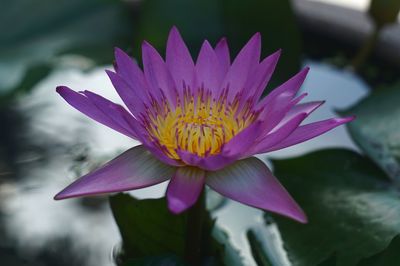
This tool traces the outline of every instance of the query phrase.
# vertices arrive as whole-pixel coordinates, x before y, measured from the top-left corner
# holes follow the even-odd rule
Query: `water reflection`
[[[67,68],[56,70],[49,78],[39,84],[32,94],[21,99],[13,109],[0,110],[0,118],[2,125],[8,125],[1,130],[0,173],[0,260],[8,265],[20,265],[24,263],[31,265],[83,265],[104,266],[113,265],[112,250],[120,241],[119,232],[114,222],[105,198],[75,199],[57,202],[52,199],[55,194],[77,177],[137,143],[87,118],[67,105],[54,91],[55,87],[60,84],[67,85],[77,90],[90,89],[112,100],[120,101],[101,68],[85,73]],[[328,103],[312,117],[312,121],[334,116],[334,109],[347,107],[365,95],[367,86],[352,74],[334,69],[326,65],[310,62],[311,72],[302,90],[310,92],[309,100],[326,99]],[[246,259],[246,265],[254,265],[245,236],[246,230],[249,226],[259,226],[261,219],[261,212],[234,202],[230,202],[216,212],[219,225],[231,233],[235,245],[239,248]],[[321,137],[295,147],[269,154],[274,157],[283,157],[301,154],[321,147],[336,146],[355,148],[343,126]],[[133,192],[139,198],[162,197],[167,183]],[[279,253],[279,245],[274,245],[268,249]],[[266,231],[265,236],[273,234],[276,238],[276,232]]]

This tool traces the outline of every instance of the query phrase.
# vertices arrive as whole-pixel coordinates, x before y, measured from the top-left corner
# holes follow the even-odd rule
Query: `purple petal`
[[[173,166],[181,166],[185,165],[181,162],[171,158],[166,155],[159,147],[155,145],[146,138],[143,139],[143,144],[146,148],[148,150],[159,160],[165,163],[166,164]]]
[[[176,27],[173,27],[170,32],[167,43],[166,56],[166,62],[167,66],[171,73],[177,87],[179,93],[183,93],[183,84],[187,85],[193,89],[195,72],[194,67],[194,63],[188,49]]]
[[[309,70],[309,68],[305,68],[293,77],[277,88],[264,98],[257,104],[257,109],[263,109],[259,117],[267,117],[270,119],[266,119],[266,124],[264,128],[265,132],[269,132],[271,130],[283,119],[286,114],[294,104],[292,100],[302,85]]]
[[[104,106],[99,106],[89,100],[86,96],[76,92],[65,86],[60,86],[55,89],[69,104],[79,111],[83,113],[94,120],[111,128],[129,137],[136,139],[139,136],[132,129],[125,124],[127,123],[122,123],[119,118],[122,113],[127,112],[123,107],[113,103],[108,101],[109,103],[108,107]],[[133,120],[134,118],[129,114],[125,114]],[[108,109],[108,111],[104,113],[104,109]],[[119,110],[116,109],[116,106],[119,106]]]
[[[353,115],[352,117],[342,118],[337,118],[329,119],[308,124],[298,127],[294,132],[281,142],[269,148],[266,152],[268,152],[281,149],[300,143],[308,140],[318,136],[338,126],[351,121],[355,118]]]
[[[224,74],[223,70],[219,63],[219,61],[213,49],[207,40],[205,41],[202,46],[195,66],[196,70],[196,81],[197,85],[196,88],[201,88],[202,86],[206,89],[213,91],[219,88],[221,84]]]
[[[144,101],[148,101],[148,94],[147,96],[148,88],[142,71],[139,67],[128,55],[119,48],[115,48],[116,70],[117,74],[121,76],[124,80],[134,92],[136,94]]]
[[[261,49],[261,37],[260,33],[256,33],[241,50],[233,62],[228,72],[222,85],[221,89],[229,88],[228,96],[228,100],[232,100],[235,95],[243,90],[246,82],[249,76],[253,74],[254,68],[259,64]]]
[[[276,66],[280,56],[282,50],[278,50],[278,51],[269,56],[262,61],[257,68],[254,74],[254,76],[250,77],[245,88],[252,92],[252,95],[257,102],[261,96],[271,77],[274,72]]]
[[[301,113],[305,113],[308,115],[309,115],[323,104],[324,104],[325,101],[313,101],[315,102],[310,102],[296,105],[289,110],[283,119],[279,123],[276,127],[277,128],[278,128],[283,125],[288,121],[295,117],[297,115]]]
[[[178,214],[184,211],[189,208],[195,204],[204,186],[205,174],[204,170],[194,167],[187,166],[185,167],[178,167],[168,186],[167,193],[168,206],[171,212]]]
[[[220,66],[224,75],[226,74],[230,66],[230,56],[229,49],[226,38],[222,38],[218,43],[215,48],[215,53],[219,61]]]
[[[230,164],[231,164],[237,160],[237,158],[235,157],[227,157],[222,154],[212,155],[205,157],[201,157],[195,154],[186,151],[180,150],[177,151],[177,152],[182,161],[186,163],[188,165],[195,166],[208,171],[214,171],[219,170]]]
[[[107,75],[108,75],[110,80],[115,88],[117,92],[127,107],[134,116],[138,116],[138,114],[144,112],[145,108],[144,109],[144,104],[145,102],[140,97],[137,92],[137,90],[142,88],[134,88],[130,87],[124,79],[123,79],[117,74],[111,71],[107,70],[106,71]]]
[[[256,158],[252,157],[247,159],[239,161],[234,164],[219,171],[207,173],[206,184],[216,191],[225,196],[232,199],[251,206],[280,214],[291,218],[302,223],[307,223],[307,217],[298,205],[265,165],[263,162]]]
[[[55,196],[56,200],[82,196],[124,191],[141,188],[160,183],[168,179],[173,175],[175,168],[162,163],[156,159],[142,146],[137,146],[130,149],[104,165],[98,169],[80,178]]]
[[[225,156],[230,157],[236,156],[237,158],[239,157],[248,150],[260,133],[260,129],[262,125],[261,121],[257,121],[252,124],[240,132],[235,136],[227,143],[225,145],[222,150],[222,152]]]
[[[162,91],[166,97],[169,102],[175,106],[177,98],[176,86],[168,69],[167,68],[165,63],[155,48],[148,43],[143,41],[142,48],[142,53],[144,69],[145,76],[148,83],[152,89],[151,91],[154,96],[159,100],[161,99],[160,91]]]
[[[121,106],[112,102],[105,98],[92,92],[86,90],[81,92],[106,115],[111,119],[117,123],[131,134],[135,136],[138,140],[142,139],[139,128],[140,126],[135,118]]]
[[[307,117],[307,113],[300,113],[288,121],[280,127],[272,131],[263,139],[255,145],[255,146],[248,150],[247,156],[254,154],[263,153],[268,152],[269,148],[275,145],[288,137],[293,131],[297,129],[303,120]]]

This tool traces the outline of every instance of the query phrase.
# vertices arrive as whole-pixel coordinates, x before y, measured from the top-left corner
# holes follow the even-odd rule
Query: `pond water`
[[[13,266],[25,263],[29,265],[75,265],[106,266],[113,265],[113,255],[120,242],[119,232],[108,206],[107,197],[102,197],[54,201],[53,196],[73,180],[130,147],[139,144],[87,118],[66,104],[55,92],[56,85],[67,85],[77,90],[90,89],[110,99],[120,102],[105,74],[102,67],[89,71],[82,71],[72,67],[65,66],[56,70],[46,79],[39,83],[32,93],[23,97],[12,107],[0,111],[2,141],[0,155],[7,159],[0,167],[0,259],[1,265]],[[344,70],[339,70],[323,63],[306,62],[312,69],[302,89],[309,93],[307,100],[327,100],[326,104],[313,114],[309,121],[318,120],[335,116],[335,110],[342,109],[350,106],[366,95],[368,86],[355,75]],[[246,229],[254,226],[261,235],[269,236],[268,241],[264,241],[265,246],[281,265],[288,264],[283,256],[277,256],[281,251],[278,233],[273,225],[266,229],[259,226],[262,222],[262,212],[231,201],[216,212],[217,224],[228,231],[235,246],[240,249],[247,265],[254,265],[245,236]],[[351,149],[356,149],[344,127],[340,127],[318,138],[291,148],[265,155],[258,156],[268,163],[268,158],[281,158],[295,156],[317,149],[331,147],[345,147]],[[165,191],[166,183],[157,186],[132,192],[137,198],[155,198],[162,197]]]

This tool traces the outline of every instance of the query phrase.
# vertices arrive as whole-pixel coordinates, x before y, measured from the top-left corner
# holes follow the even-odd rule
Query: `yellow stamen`
[[[180,160],[176,151],[181,150],[190,152],[202,157],[218,154],[221,150],[223,145],[235,136],[239,132],[251,124],[256,118],[256,114],[246,104],[238,111],[238,105],[235,101],[231,104],[226,102],[226,94],[223,93],[219,99],[212,98],[211,93],[200,90],[198,94],[195,98],[186,91],[183,97],[183,102],[179,101],[175,108],[171,108],[167,102],[163,102],[161,107],[154,102],[153,110],[157,110],[157,112],[148,112],[147,130],[149,134],[150,140],[156,142],[165,152],[170,158]]]

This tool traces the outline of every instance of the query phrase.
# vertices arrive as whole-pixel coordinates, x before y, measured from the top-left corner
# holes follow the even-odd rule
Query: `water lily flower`
[[[248,205],[283,215],[304,223],[308,221],[305,214],[262,161],[252,156],[285,148],[306,141],[349,121],[354,118],[334,118],[302,125],[302,121],[324,102],[298,103],[307,95],[297,94],[308,72],[307,67],[263,98],[262,94],[274,70],[280,55],[280,50],[260,61],[261,37],[257,32],[247,43],[231,63],[227,41],[223,38],[214,48],[205,40],[195,63],[175,26],[168,36],[165,61],[147,41],[142,43],[143,71],[129,56],[119,49],[115,50],[115,72],[106,71],[113,85],[125,104],[126,108],[89,91],[76,92],[64,86],[57,87],[57,92],[72,106],[89,117],[143,144],[128,150],[96,170],[80,178],[55,196],[56,200],[75,197],[132,190],[151,186],[170,179],[166,194],[169,209],[175,213],[180,213],[194,205],[205,185],[229,198]]]

